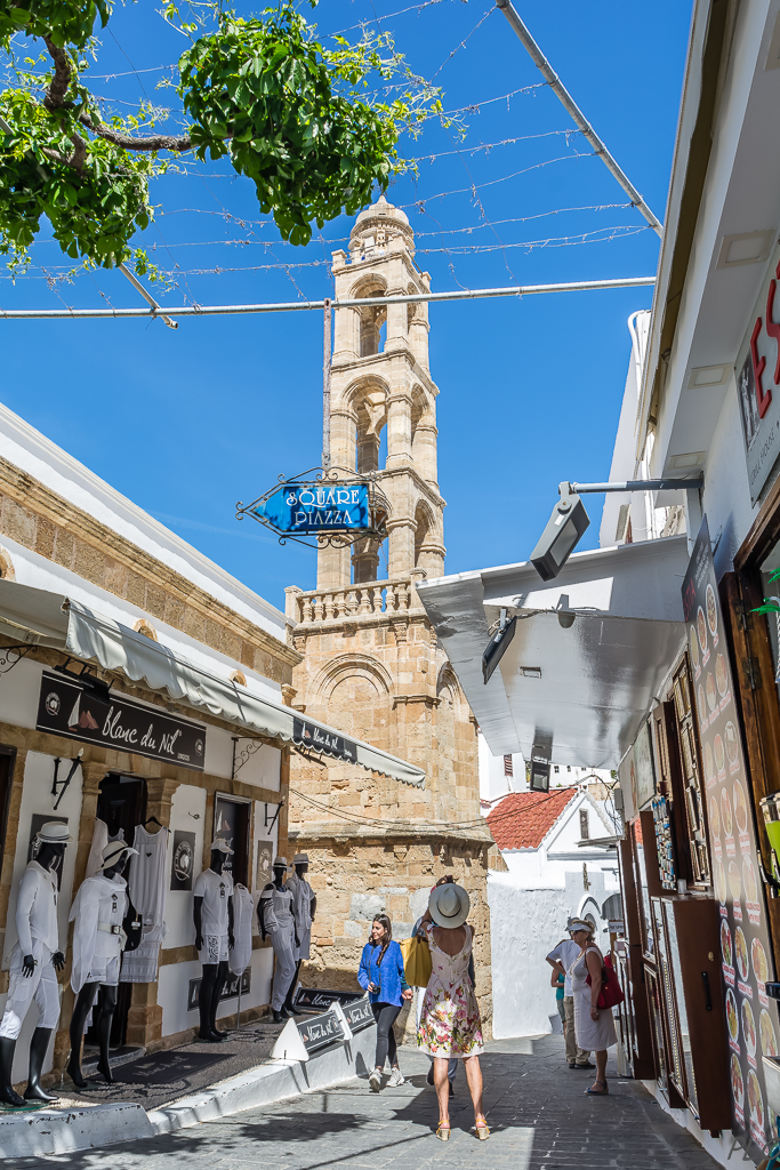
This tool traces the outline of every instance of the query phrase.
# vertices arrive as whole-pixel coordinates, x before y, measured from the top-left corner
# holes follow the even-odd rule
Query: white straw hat
[[[212,851],[216,850],[226,855],[232,855],[234,851],[224,838],[218,837],[213,840],[211,844],[211,849]]]
[[[109,868],[117,862],[123,854],[136,854],[139,852],[130,846],[123,840],[117,840],[109,843],[104,849],[102,854],[101,871]]]
[[[38,842],[42,844],[67,844],[71,840],[67,823],[54,821],[44,823],[38,831],[36,835]]]
[[[442,927],[453,929],[462,925],[467,919],[470,908],[470,897],[464,888],[454,883],[449,882],[433,889],[429,895],[428,909],[435,924]]]

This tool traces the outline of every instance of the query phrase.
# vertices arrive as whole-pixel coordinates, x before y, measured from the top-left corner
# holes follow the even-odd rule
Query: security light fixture
[[[502,608],[500,612],[499,624],[483,653],[482,662],[483,682],[487,684],[514,636],[517,620],[516,616],[509,618],[507,608]]]
[[[68,669],[71,660],[69,657],[64,664],[55,665],[54,669],[81,686],[88,692],[104,702],[111,701],[110,684],[99,678],[85,666],[78,672]]]
[[[545,792],[549,791],[551,767],[550,761],[539,757],[532,756],[529,767],[529,787],[531,791]]]
[[[702,473],[688,478],[668,478],[628,481],[623,482],[577,483],[563,482],[559,484],[560,499],[556,505],[542,535],[529,558],[542,580],[549,581],[556,577],[565,564],[590,522],[579,495],[585,493],[600,493],[677,490],[702,490],[704,481]]]
[[[559,488],[561,497],[555,507],[542,535],[530,557],[531,562],[543,580],[548,581],[556,577],[581,537],[588,527],[590,522],[583,504],[576,492],[571,489],[571,485],[564,483]]]

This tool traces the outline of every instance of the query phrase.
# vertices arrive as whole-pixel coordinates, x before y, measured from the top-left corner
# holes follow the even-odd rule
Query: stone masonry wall
[[[356,976],[362,948],[368,939],[372,919],[378,912],[387,913],[393,924],[393,935],[399,941],[409,936],[414,923],[426,908],[430,888],[447,872],[470,893],[471,905],[469,921],[475,928],[474,953],[477,995],[486,1035],[490,1035],[492,1012],[490,929],[487,896],[487,844],[464,837],[445,841],[410,829],[407,836],[359,838],[346,836],[336,840],[314,839],[309,835],[299,841],[295,833],[290,833],[291,849],[305,847],[310,857],[309,878],[317,896],[317,911],[313,927],[311,960],[302,967],[301,978],[304,986],[357,990]],[[412,1014],[405,1008],[400,1021],[409,1036],[416,1025]]]

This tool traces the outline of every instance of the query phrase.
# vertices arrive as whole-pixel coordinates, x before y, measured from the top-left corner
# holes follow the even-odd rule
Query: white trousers
[[[0,1022],[0,1038],[18,1039],[24,1020],[34,999],[40,1014],[37,1027],[54,1030],[58,1022],[60,1013],[59,988],[55,969],[51,961],[52,953],[42,942],[36,940],[33,949],[33,956],[36,962],[33,974],[28,977],[23,974],[21,953],[16,945],[11,955],[9,992],[4,1013]]]
[[[284,1004],[286,996],[296,971],[294,925],[275,931],[269,932],[275,956],[275,967],[272,992],[271,1008],[275,1011],[280,1011]]]

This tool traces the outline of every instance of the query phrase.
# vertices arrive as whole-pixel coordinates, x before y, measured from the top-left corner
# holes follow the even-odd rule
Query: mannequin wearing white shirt
[[[42,1066],[51,1036],[59,1018],[59,996],[55,971],[64,968],[65,956],[58,948],[57,927],[57,871],[61,866],[66,844],[45,842],[40,845],[36,859],[29,863],[19,886],[16,910],[17,941],[11,955],[9,993],[0,1027],[0,1103],[21,1108],[29,1100],[45,1102],[57,1100],[56,1096],[47,1093],[39,1086]],[[13,1090],[11,1079],[14,1051],[24,1018],[34,998],[42,1015],[31,1039],[29,1081],[23,1099]]]
[[[228,950],[234,947],[233,925],[232,880],[229,875],[223,873],[228,854],[217,848],[211,848],[210,872],[224,880],[227,907],[226,935],[223,958],[221,941],[214,955],[214,962],[204,960],[212,957],[204,947],[204,935],[208,944],[221,937],[204,930],[204,904],[208,899],[203,896],[194,895],[193,916],[196,934],[196,947],[201,956],[202,974],[199,995],[200,1026],[198,1035],[200,1039],[212,1042],[223,1041],[228,1033],[216,1028],[216,1015],[219,1003],[228,975]],[[195,888],[197,892],[199,879],[196,879]],[[207,913],[212,907],[206,906]]]
[[[87,1085],[81,1070],[81,1048],[87,1017],[95,1002],[96,995],[100,992],[94,1021],[98,1037],[100,1053],[97,1068],[107,1083],[114,1083],[109,1058],[109,1045],[112,1019],[116,1006],[117,984],[91,980],[80,982],[89,972],[78,969],[77,960],[75,932],[79,930],[79,920],[77,915],[74,931],[74,955],[71,984],[78,993],[70,1025],[71,1051],[66,1071],[78,1089],[85,1089]],[[116,925],[120,928],[129,904],[126,892],[126,883],[122,877],[129,862],[131,850],[127,847],[113,864],[105,866],[100,875],[85,880],[79,892],[89,883],[105,879],[116,884],[118,908],[115,922],[96,924],[98,930],[102,929],[113,938],[120,939],[122,934],[113,930]],[[116,974],[118,982],[120,943],[117,953]],[[75,902],[70,914],[72,919],[77,906]]]

